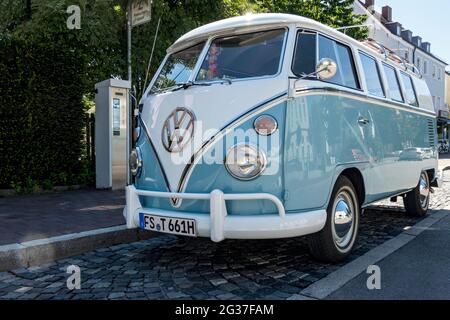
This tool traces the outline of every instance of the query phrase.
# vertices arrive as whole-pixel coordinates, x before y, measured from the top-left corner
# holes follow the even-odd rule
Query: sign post
[[[127,54],[128,76],[128,80],[132,81],[131,56],[131,46],[132,28],[145,23],[151,21],[151,12],[152,0],[129,0],[128,16],[127,27]]]
[[[151,9],[152,1],[150,0],[142,0],[140,1],[136,0],[132,2],[131,17],[131,21],[132,27],[134,27],[148,22],[151,21]]]
[[[127,39],[127,54],[128,80],[132,88],[132,61],[131,57],[132,51],[132,43],[131,39],[132,35],[132,28],[150,21],[151,19],[151,10],[152,0],[128,0]],[[137,103],[135,96],[136,93],[132,89],[129,95],[130,99],[129,104],[130,106],[129,111],[127,137],[128,146],[127,150],[126,161],[128,170],[127,171],[127,185],[131,184],[132,179],[128,164],[129,154],[133,146],[133,140],[132,140],[135,124],[135,110]]]

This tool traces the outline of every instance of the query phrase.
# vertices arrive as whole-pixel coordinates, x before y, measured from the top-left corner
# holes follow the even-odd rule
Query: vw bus
[[[269,239],[308,236],[312,256],[324,261],[337,262],[347,257],[354,246],[358,234],[359,220],[364,208],[381,199],[403,199],[407,214],[420,217],[427,213],[432,187],[439,185],[436,127],[436,118],[429,90],[425,82],[412,66],[373,41],[359,42],[330,27],[299,16],[283,14],[256,14],[232,18],[205,25],[183,35],[167,51],[167,55],[142,98],[134,137],[135,147],[130,156],[130,168],[135,180],[126,190],[126,206],[124,213],[128,228],[136,228],[192,237],[208,237],[216,243],[226,239]]]

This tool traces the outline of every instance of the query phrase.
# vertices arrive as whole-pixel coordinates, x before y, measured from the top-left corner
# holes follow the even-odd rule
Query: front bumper
[[[225,194],[219,190],[215,190],[210,193],[176,193],[139,190],[132,185],[126,187],[126,206],[124,210],[124,215],[128,228],[139,228],[139,213],[144,213],[170,217],[196,219],[198,236],[205,237],[210,237],[212,241],[219,242],[225,239],[266,239],[287,238],[301,236],[318,232],[323,228],[326,222],[326,210],[321,210],[298,213],[286,214],[282,202],[276,197],[270,194],[263,193],[253,194]],[[190,213],[152,208],[143,208],[138,197],[143,196],[163,198],[175,198],[197,200],[210,200],[210,214]],[[228,215],[225,200],[237,200],[241,201],[252,200],[268,200],[273,202],[277,208],[279,215],[239,216]]]

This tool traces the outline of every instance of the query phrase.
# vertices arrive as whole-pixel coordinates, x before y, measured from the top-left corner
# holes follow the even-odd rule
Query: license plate
[[[187,236],[193,237],[197,237],[196,221],[192,219],[177,218],[171,217],[166,217],[148,214],[140,213],[140,225],[141,229],[165,233]]]

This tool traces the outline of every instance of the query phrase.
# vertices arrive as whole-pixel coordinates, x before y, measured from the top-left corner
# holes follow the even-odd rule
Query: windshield
[[[187,82],[193,70],[204,47],[205,42],[202,43],[175,53],[169,56],[153,86],[151,91],[159,91],[178,85],[182,84]]]
[[[236,79],[267,76],[278,74],[283,46],[285,33],[285,29],[279,29],[242,35],[225,37],[214,40],[211,45],[196,79],[198,81],[211,81],[225,79]]]

